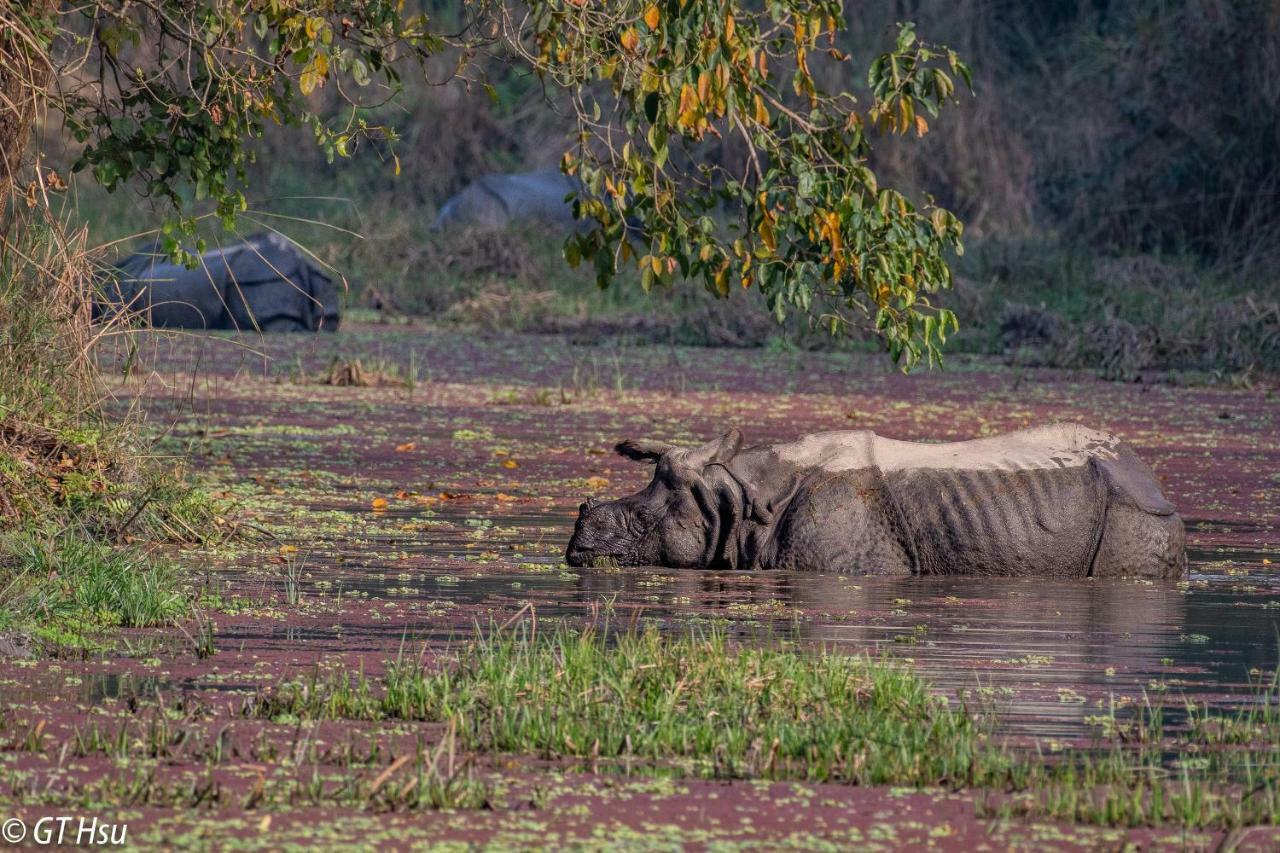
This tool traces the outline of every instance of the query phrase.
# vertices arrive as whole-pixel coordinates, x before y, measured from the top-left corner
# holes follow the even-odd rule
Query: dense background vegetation
[[[975,93],[932,123],[924,139],[885,138],[871,157],[880,179],[921,201],[930,193],[965,221],[967,254],[956,262],[960,285],[944,299],[959,312],[964,331],[952,349],[1011,353],[1021,361],[1102,367],[1111,377],[1130,378],[1151,367],[1195,367],[1232,373],[1280,366],[1280,198],[1280,10],[1264,0],[1080,0],[875,2],[849,7],[843,45],[859,69],[894,40],[896,21],[912,19],[971,61]],[[587,275],[567,271],[555,242],[526,234],[440,239],[427,232],[439,204],[477,175],[557,164],[574,117],[531,74],[500,55],[483,62],[498,99],[479,88],[406,80],[409,92],[384,116],[400,130],[401,175],[373,156],[334,165],[282,133],[269,133],[252,179],[258,211],[317,219],[357,232],[364,240],[271,217],[249,218],[241,227],[278,226],[308,241],[351,277],[354,302],[459,320],[534,329],[567,329],[584,338],[622,329],[641,339],[754,345],[784,339],[757,301],[736,293],[725,303],[704,295],[698,282],[644,296],[630,279],[600,294]],[[151,226],[156,220],[125,191],[112,198],[86,190],[78,197],[98,236],[115,237]],[[843,67],[815,67],[822,86],[865,91],[865,80]],[[824,346],[825,337],[791,322],[786,342]],[[441,58],[427,77],[445,80],[451,59]],[[434,3],[442,21],[456,4]]]

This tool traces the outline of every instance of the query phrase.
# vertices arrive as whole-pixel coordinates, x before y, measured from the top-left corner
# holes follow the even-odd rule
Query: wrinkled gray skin
[[[169,262],[156,251],[135,253],[118,265],[111,279],[103,283],[101,299],[94,305],[95,317],[104,317],[121,310],[140,314],[151,326],[173,328],[258,330],[267,331],[335,331],[341,317],[335,284],[299,250],[276,234],[260,234],[200,256],[201,264],[192,270]]]
[[[560,225],[568,229],[575,227],[572,204],[565,196],[580,191],[580,184],[557,169],[549,169],[524,173],[487,175],[477,179],[444,203],[434,225],[433,230],[464,228],[502,229],[514,223],[534,221]]]
[[[1115,436],[1074,424],[1060,424],[951,444],[919,444],[882,438],[867,430],[819,433],[791,443],[744,448],[737,429],[699,448],[685,449],[654,441],[624,441],[615,450],[628,458],[656,463],[655,477],[644,491],[615,501],[583,503],[565,559],[574,567],[605,561],[676,568],[767,569],[895,575],[947,575],[1182,578],[1186,572],[1183,525],[1148,467]]]

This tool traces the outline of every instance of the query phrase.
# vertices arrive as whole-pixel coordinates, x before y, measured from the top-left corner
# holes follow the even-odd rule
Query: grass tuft
[[[188,598],[180,584],[174,564],[136,549],[111,546],[69,533],[51,534],[31,532],[10,536],[4,549],[7,555],[0,563],[0,608],[7,619],[20,622],[27,620],[46,623],[70,620],[104,627],[114,625],[141,627],[171,624],[188,609]]]

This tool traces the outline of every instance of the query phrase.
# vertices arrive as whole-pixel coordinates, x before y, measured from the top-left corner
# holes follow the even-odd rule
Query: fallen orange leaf
[[[383,511],[387,509],[388,505],[388,501],[384,498],[379,497],[372,500],[371,504],[373,511]]]

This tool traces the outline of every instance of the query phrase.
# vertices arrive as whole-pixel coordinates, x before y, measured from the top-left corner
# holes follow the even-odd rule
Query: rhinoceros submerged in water
[[[605,558],[623,565],[657,565],[676,568],[765,569],[882,574],[1181,578],[1186,572],[1183,524],[1147,466],[1115,436],[1074,424],[1060,424],[956,443],[924,444],[886,439],[866,430],[817,433],[794,442],[745,448],[737,429],[699,448],[680,448],[658,441],[624,441],[615,450],[628,458],[656,463],[654,480],[642,492],[614,501],[584,503],[565,557],[571,566],[585,566]]]

